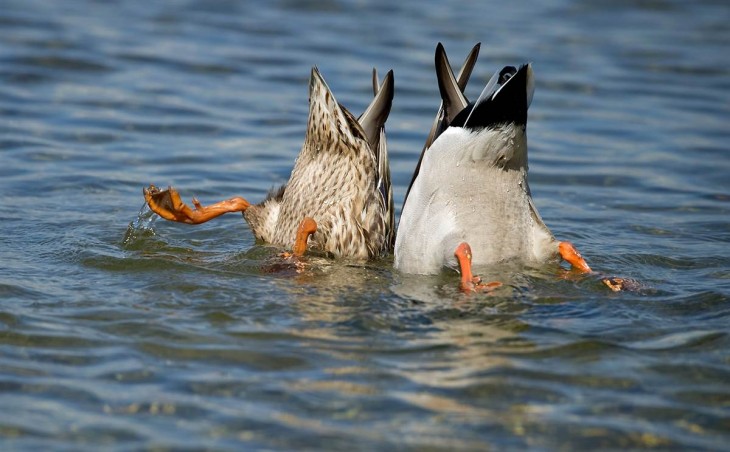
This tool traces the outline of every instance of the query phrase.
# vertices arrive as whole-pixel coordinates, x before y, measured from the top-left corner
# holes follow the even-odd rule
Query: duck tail
[[[447,121],[446,126],[468,105],[468,101],[465,97],[454,75],[443,46],[440,42],[436,48],[435,59],[435,64],[439,89],[442,100],[442,107],[444,111],[444,119]]]
[[[471,75],[479,54],[481,43],[476,43],[462,64],[461,68],[455,80],[459,92],[463,93]],[[424,145],[424,150],[429,148],[438,137],[448,126],[449,120],[446,118],[444,102],[442,100],[433,123],[432,127]],[[453,74],[452,69],[450,65],[444,49],[441,43],[439,43],[436,50],[437,68],[440,63]],[[439,63],[439,53],[442,53],[443,57]]]
[[[354,117],[345,107],[338,103],[329,87],[317,68],[313,66],[310,79],[309,106],[309,114],[307,130],[305,141],[315,148],[329,149],[331,143],[343,142],[354,146],[356,138],[365,139],[365,135]]]
[[[378,171],[377,185],[385,207],[386,235],[385,239],[388,249],[392,249],[395,238],[394,206],[385,128],[385,123],[391,110],[394,93],[394,77],[392,69],[387,73],[380,85],[377,69],[373,68],[373,87],[374,99],[358,120],[377,159]]]
[[[429,134],[424,145],[411,181],[406,192],[404,200],[404,206],[413,184],[419,172],[422,161],[426,151],[430,148],[433,143],[448,126],[451,121],[468,102],[462,93],[465,89],[477,60],[480,49],[480,43],[475,44],[463,63],[458,75],[454,77],[453,72],[443,46],[440,42],[436,47],[435,61],[440,90],[441,90],[442,81],[449,84],[447,91],[454,100],[447,105],[444,99],[441,102]],[[463,106],[454,113],[452,104],[456,103],[463,104]],[[447,107],[453,112],[447,116]]]
[[[358,122],[362,128],[372,149],[377,150],[381,135],[381,129],[383,128],[391,110],[394,93],[394,75],[391,69],[384,78],[382,84],[378,85],[377,73],[376,69],[373,69],[373,85],[374,97],[370,104],[362,115],[358,118]]]
[[[393,193],[390,172],[385,131],[384,127],[381,127],[380,134],[380,138],[378,144],[378,188],[383,200],[385,209],[386,231],[385,243],[387,244],[389,250],[393,249],[395,241],[395,226]]]

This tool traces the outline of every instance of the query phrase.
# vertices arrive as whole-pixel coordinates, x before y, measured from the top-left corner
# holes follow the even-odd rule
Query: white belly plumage
[[[511,167],[507,164],[514,161],[514,156],[505,154],[515,150],[505,148],[493,149],[484,145],[495,141],[491,131],[473,133],[460,128],[450,128],[442,134],[432,148],[427,151],[420,170],[404,206],[395,243],[395,267],[407,273],[429,274],[438,273],[444,266],[457,267],[453,252],[459,243],[466,242],[472,247],[473,265],[487,265],[509,260],[532,261],[544,261],[557,253],[557,243],[533,207],[526,178],[527,169],[520,165]]]

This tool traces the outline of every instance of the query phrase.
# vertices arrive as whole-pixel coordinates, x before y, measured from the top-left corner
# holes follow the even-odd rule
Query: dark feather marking
[[[471,130],[480,130],[486,128],[494,128],[500,125],[509,124],[526,125],[527,119],[527,65],[522,65],[518,71],[513,66],[508,66],[502,69],[499,80],[502,86],[496,94],[475,104],[471,104],[460,112],[449,126],[456,127],[461,127]]]

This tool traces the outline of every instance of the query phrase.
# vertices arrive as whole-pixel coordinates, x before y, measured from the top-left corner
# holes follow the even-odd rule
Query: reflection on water
[[[468,2],[271,2],[252,8],[240,2],[97,3],[78,0],[54,3],[10,0],[0,10],[0,193],[0,402],[0,445],[12,450],[108,448],[213,449],[463,449],[724,449],[728,441],[730,249],[727,140],[728,90],[728,9],[724,2],[580,2],[553,0],[530,6]],[[278,249],[257,243],[238,214],[195,227],[159,221],[142,206],[141,189],[153,182],[177,186],[186,200],[195,195],[204,203],[235,195],[258,199],[287,179],[301,145],[307,114],[307,76],[317,64],[341,102],[361,112],[372,95],[364,82],[373,67],[395,70],[396,96],[387,128],[396,203],[398,210],[438,102],[432,53],[439,40],[456,59],[481,40],[483,51],[466,94],[473,99],[496,68],[532,60],[537,84],[529,122],[531,190],[543,218],[558,239],[574,241],[595,270],[642,281],[642,291],[615,294],[607,290],[596,276],[579,276],[554,264],[533,268],[509,265],[478,270],[482,278],[505,283],[490,294],[462,295],[453,272],[427,277],[397,274],[389,258],[365,264],[310,256],[302,272],[281,261]]]

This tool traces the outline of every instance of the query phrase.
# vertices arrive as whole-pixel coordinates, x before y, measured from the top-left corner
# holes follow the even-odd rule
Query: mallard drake
[[[475,103],[469,103],[462,93],[476,56],[468,57],[458,79],[454,75],[443,47],[439,42],[435,57],[437,77],[442,104],[405,198],[394,248],[396,268],[406,273],[437,274],[444,266],[458,269],[461,273],[461,287],[466,290],[490,287],[472,275],[472,265],[487,265],[507,261],[542,262],[561,256],[581,272],[591,272],[590,267],[570,243],[556,240],[541,218],[532,200],[527,177],[528,171],[526,126],[528,109],[534,93],[534,76],[530,63],[518,68],[507,66],[493,76]]]
[[[206,206],[193,199],[193,209],[183,203],[177,190],[172,188],[162,191],[153,186],[143,189],[145,198],[152,211],[169,220],[191,224],[199,224],[229,212],[242,212],[257,240],[283,247],[293,247],[294,255],[301,255],[307,247],[328,253],[336,257],[368,259],[392,250],[394,238],[394,211],[386,140],[384,126],[391,109],[394,90],[394,79],[392,70],[387,73],[382,84],[378,83],[377,71],[373,70],[374,98],[363,114],[357,119],[343,106],[338,103],[316,67],[311,72],[309,88],[309,114],[305,139],[287,184],[269,192],[268,196],[259,204],[251,204],[245,198],[237,197]]]

